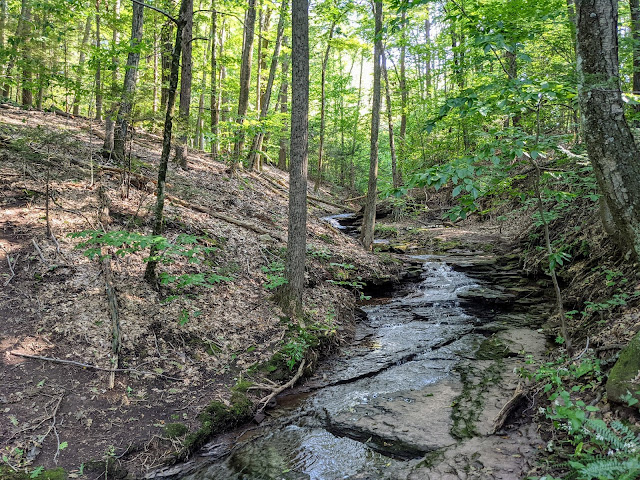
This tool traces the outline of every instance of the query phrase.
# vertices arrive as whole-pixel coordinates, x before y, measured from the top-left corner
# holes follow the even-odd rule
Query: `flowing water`
[[[298,399],[293,406],[276,410],[276,418],[270,419],[260,434],[239,442],[230,456],[185,478],[192,480],[269,479],[404,479],[426,453],[457,443],[451,433],[451,406],[460,393],[460,379],[454,368],[464,359],[471,359],[485,336],[475,333],[475,329],[488,321],[466,313],[461,304],[461,297],[479,287],[478,282],[438,258],[415,257],[423,262],[421,280],[384,304],[363,307],[367,319],[358,324],[354,340],[335,361],[320,368],[311,381],[312,392]]]

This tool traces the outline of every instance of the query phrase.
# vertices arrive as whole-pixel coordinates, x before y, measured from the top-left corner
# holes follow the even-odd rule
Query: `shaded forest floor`
[[[179,450],[183,426],[173,433],[167,424],[182,424],[192,431],[199,429],[198,414],[215,399],[228,404],[233,388],[247,371],[265,363],[285,344],[292,327],[273,299],[269,286],[283,264],[286,235],[287,211],[287,173],[268,167],[260,174],[245,172],[230,176],[223,164],[211,161],[207,155],[192,151],[189,171],[170,166],[165,235],[171,241],[181,234],[195,235],[201,244],[216,248],[201,263],[191,264],[180,259],[159,269],[170,274],[213,273],[225,278],[211,287],[161,288],[159,292],[143,281],[143,252],[113,258],[111,263],[117,295],[122,333],[121,366],[133,371],[116,373],[114,389],[108,389],[108,372],[12,355],[16,353],[74,361],[108,370],[111,366],[111,321],[100,262],[87,258],[68,234],[85,230],[128,230],[149,233],[155,201],[153,182],[162,144],[157,136],[137,134],[131,150],[134,173],[129,189],[122,182],[123,173],[98,167],[118,168],[99,153],[103,141],[91,132],[102,128],[93,121],[63,118],[50,113],[0,110],[0,319],[0,409],[0,448],[10,464],[18,467],[30,462],[51,467],[57,464],[78,475],[81,464],[113,458],[130,471],[139,473],[156,466],[163,457]],[[312,200],[309,209],[309,275],[305,303],[309,323],[325,326],[332,335],[326,344],[337,344],[348,335],[356,299],[354,293],[327,280],[354,281],[388,278],[398,273],[398,263],[367,254],[355,242],[319,219],[340,209]],[[50,189],[49,218],[52,236],[46,232],[46,188]],[[283,377],[293,375],[279,365]],[[90,157],[95,166],[92,186]]]
[[[296,328],[272,299],[286,252],[287,174],[269,166],[260,173],[241,171],[232,176],[223,164],[192,150],[188,172],[170,164],[164,234],[170,242],[185,234],[196,237],[198,245],[214,248],[197,263],[174,259],[159,269],[169,275],[216,274],[220,281],[210,287],[164,285],[158,291],[143,281],[144,251],[112,257],[111,263],[117,295],[122,333],[121,367],[131,370],[116,372],[114,388],[109,388],[109,371],[112,367],[111,322],[101,262],[87,257],[69,234],[89,230],[149,232],[155,203],[154,184],[162,139],[139,131],[131,146],[132,175],[128,178],[115,163],[101,156],[102,126],[94,121],[66,118],[50,113],[0,109],[0,349],[0,446],[5,464],[20,468],[26,465],[61,466],[74,477],[97,479],[105,474],[105,461],[114,466],[108,475],[141,474],[181,452],[186,433],[201,429],[201,412],[215,400],[229,406],[234,392],[243,391],[247,375],[257,380],[267,376],[280,385],[296,373],[287,367],[283,347],[294,346]],[[306,323],[316,327],[321,342],[307,360],[312,364],[350,337],[360,285],[390,283],[399,277],[403,262],[391,253],[369,254],[353,239],[331,227],[322,217],[344,211],[327,190],[309,202],[307,285],[305,296]],[[382,220],[375,236],[389,239],[394,253],[403,253],[411,245],[434,251],[447,251],[465,244],[496,252],[519,251],[523,269],[533,276],[545,277],[540,266],[543,255],[529,211],[510,215],[507,222],[468,220],[445,229],[440,218],[451,192],[445,191],[420,201],[431,211],[399,222]],[[619,284],[608,285],[607,270],[633,280],[624,287],[632,290],[638,285],[632,269],[604,235],[591,209],[574,209],[574,218],[559,218],[551,230],[581,248],[570,267],[561,272],[567,310],[583,308],[584,304],[615,295]],[[637,305],[630,300],[628,305],[578,319],[573,328],[580,349],[590,337],[590,345],[608,366],[640,326]],[[83,363],[100,369],[22,357],[15,353]],[[263,396],[258,390],[247,392],[254,404]],[[550,338],[558,327],[553,317],[547,325]],[[594,395],[604,411],[614,414],[603,399]],[[47,196],[51,234],[47,234]],[[514,209],[505,204],[503,213]]]

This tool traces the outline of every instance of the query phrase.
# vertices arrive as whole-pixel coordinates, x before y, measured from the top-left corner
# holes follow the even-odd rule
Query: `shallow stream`
[[[482,413],[484,397],[493,397],[490,386],[500,389],[495,367],[503,360],[478,354],[489,339],[521,323],[514,341],[522,344],[508,347],[501,357],[516,356],[519,349],[536,342],[544,348],[544,340],[522,325],[531,321],[541,299],[524,298],[515,309],[513,290],[524,291],[511,271],[502,271],[502,279],[507,278],[510,286],[490,285],[484,279],[459,270],[486,269],[495,261],[475,254],[447,257],[413,256],[414,263],[421,266],[420,277],[393,294],[392,299],[361,307],[367,317],[358,323],[353,341],[335,360],[323,365],[295,396],[290,396],[277,408],[270,411],[267,420],[259,427],[250,430],[236,440],[231,454],[200,467],[198,471],[182,478],[201,480],[311,479],[315,480],[437,478],[419,473],[430,453],[459,445],[462,438],[486,433],[487,428],[474,425],[492,412]],[[220,444],[213,443],[202,454],[219,457]],[[464,379],[477,389],[470,393]],[[497,412],[504,399],[495,400]],[[470,412],[458,410],[459,406],[468,407]]]

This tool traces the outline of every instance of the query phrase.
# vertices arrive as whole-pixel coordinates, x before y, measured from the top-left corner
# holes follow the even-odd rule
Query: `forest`
[[[9,480],[86,478],[289,479],[640,479],[640,4],[607,0],[206,0],[0,0],[0,410],[0,478]]]

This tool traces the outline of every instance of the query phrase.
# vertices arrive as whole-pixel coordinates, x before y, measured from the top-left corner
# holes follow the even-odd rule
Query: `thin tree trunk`
[[[407,116],[407,107],[408,93],[406,79],[406,57],[407,37],[406,32],[407,28],[406,11],[403,10],[401,18],[402,31],[401,32],[401,42],[400,57],[399,61],[400,65],[400,70],[399,87],[401,95],[401,111],[400,134],[399,132],[401,152],[404,154],[406,151],[406,138]]]
[[[82,78],[84,71],[84,65],[86,58],[86,46],[88,43],[91,32],[91,22],[92,18],[91,15],[87,15],[84,31],[80,48],[78,66],[78,70],[76,75],[75,90],[73,104],[73,115],[78,117],[79,113],[80,100],[82,84]]]
[[[22,65],[22,103],[24,106],[31,107],[33,103],[32,84],[32,62],[30,48],[30,44],[31,26],[31,5],[30,0],[22,0],[21,13],[21,29],[19,37],[20,45],[20,54]]]
[[[631,30],[632,36],[633,68],[632,85],[633,93],[640,96],[640,4],[639,0],[629,0],[631,16]],[[634,105],[633,109],[636,113],[640,113],[640,105]],[[637,119],[634,124],[640,124]]]
[[[292,95],[290,183],[288,223],[288,238],[286,264],[286,275],[287,283],[283,297],[283,308],[287,311],[292,312],[300,318],[303,310],[303,300],[307,227],[307,178],[308,156],[308,121],[309,99],[309,45],[308,0],[292,0]]]
[[[208,54],[211,49],[211,45],[213,41],[214,32],[213,31],[213,26],[210,26],[210,32],[207,47],[203,53],[203,65],[201,81],[198,114],[196,125],[196,135],[197,145],[200,150],[204,150],[204,96],[206,88],[206,67],[208,59]]]
[[[389,135],[389,141],[392,170],[392,177],[393,187],[398,189],[402,184],[402,176],[397,161],[396,151],[394,139],[394,132],[392,110],[392,106],[388,74],[386,66],[386,57],[384,51],[382,51],[381,65],[385,83],[386,107],[387,112]]]
[[[243,44],[240,77],[240,87],[238,104],[237,121],[239,127],[236,133],[236,138],[234,150],[234,159],[232,165],[232,171],[240,166],[241,158],[244,148],[245,134],[242,126],[248,109],[248,105],[251,77],[251,69],[253,46],[256,15],[255,0],[248,0],[248,9],[246,14],[245,21]]]
[[[353,134],[350,153],[350,187],[353,191],[355,188],[355,163],[354,158],[357,144],[358,128],[360,117],[360,110],[362,98],[363,80],[364,54],[363,50],[361,54],[359,80],[358,97],[354,116],[355,114],[353,129]]]
[[[186,20],[187,13],[190,9],[192,14],[193,7],[192,0],[182,0],[180,11],[177,23],[175,43],[171,59],[171,66],[169,84],[167,92],[167,99],[166,112],[163,135],[163,146],[159,165],[153,231],[153,235],[160,235],[162,231],[164,202],[165,198],[165,187],[168,164],[171,148],[171,143],[173,116],[174,107],[180,67],[180,61],[182,46],[182,33]],[[150,283],[155,284],[157,260],[152,259],[158,252],[153,246],[150,253],[152,260],[148,262],[145,272],[145,279]]]
[[[277,29],[277,34],[267,83],[260,113],[260,121],[264,121],[267,115],[276,72],[283,34],[284,33],[286,13],[289,0],[283,0],[280,11],[280,16]],[[262,149],[262,145],[264,137],[264,131],[259,131],[254,138],[248,158],[248,164],[250,169],[255,169],[259,163],[259,156]]]
[[[180,88],[179,121],[179,133],[176,140],[175,155],[175,160],[181,168],[186,169],[188,157],[187,139],[189,127],[189,114],[191,97],[192,75],[192,42],[193,20],[193,0],[188,0],[187,10],[182,35],[183,46],[182,47],[182,56]]]
[[[110,152],[114,150],[114,139],[115,133],[116,117],[119,107],[118,101],[116,100],[118,89],[118,80],[119,60],[117,55],[113,55],[112,60],[113,66],[111,84],[111,105],[106,113],[105,124],[105,138],[103,147],[103,151]],[[117,47],[119,40],[119,32],[117,25],[113,25],[112,42],[114,48]],[[114,13],[115,21],[119,20],[120,8],[120,0],[116,0],[114,6]],[[134,3],[134,7],[137,5]]]
[[[216,161],[218,154],[218,142],[219,106],[217,84],[218,78],[217,73],[216,38],[218,34],[217,29],[217,16],[215,0],[212,4],[211,21],[211,56],[210,99],[211,131],[212,136],[211,149],[212,159]]]
[[[314,188],[314,192],[318,192],[322,180],[323,158],[323,153],[326,119],[325,121],[326,85],[326,72],[330,51],[332,38],[333,38],[336,22],[332,21],[327,39],[327,43],[322,62],[321,77],[321,101],[320,124],[319,153],[318,151],[318,163],[317,167],[318,171]]]
[[[582,0],[576,3],[577,33],[577,54],[579,70],[578,93],[586,146],[602,196],[603,213],[610,214],[611,225],[607,220],[608,215],[603,215],[605,226],[623,248],[636,258],[640,256],[640,164],[638,160],[640,153],[624,115],[624,104],[621,96],[618,66],[618,39],[617,32],[618,2],[614,0]]]
[[[424,91],[427,98],[430,94],[431,86],[431,54],[430,50],[431,40],[430,41],[431,24],[429,15],[429,11],[427,9],[427,16],[424,21],[425,27],[425,43],[426,49],[424,71],[425,87]]]
[[[284,117],[288,110],[288,78],[289,56],[284,53],[282,61],[282,81],[279,94],[279,98],[280,110]],[[288,138],[285,134],[281,134],[279,141],[279,149],[278,168],[284,171],[287,171],[287,142]],[[286,36],[282,39],[285,46],[286,46],[288,42]],[[287,127],[286,120],[284,120],[284,130]]]
[[[368,250],[372,250],[376,216],[377,186],[378,168],[378,142],[380,115],[381,93],[381,60],[383,47],[382,46],[382,4],[381,0],[376,0],[374,4],[375,30],[374,59],[373,99],[371,125],[370,154],[370,163],[368,187],[363,220],[361,237],[364,248]]]
[[[154,15],[154,29],[153,52],[153,96],[152,111],[154,119],[153,122],[155,128],[155,119],[158,109],[158,77],[159,79],[158,70],[159,65],[158,58],[158,43],[157,20]]]
[[[259,114],[261,110],[261,80],[262,70],[263,44],[262,40],[263,34],[263,26],[264,19],[263,8],[263,4],[262,0],[259,0],[258,11],[258,24],[257,57],[258,59],[256,67],[256,110]]]
[[[160,106],[162,111],[166,111],[167,100],[168,96],[168,88],[170,80],[170,76],[173,44],[172,43],[172,38],[174,25],[172,21],[168,21],[161,27],[161,68],[162,72],[161,77],[161,99]]]
[[[114,154],[118,160],[124,161],[125,155],[125,145],[132,112],[136,82],[136,76],[139,64],[140,54],[138,46],[142,40],[143,28],[144,6],[134,1],[133,5],[132,28],[130,46],[131,50],[128,55],[122,97],[117,116],[117,125],[115,130],[113,150]]]
[[[101,69],[100,58],[98,53],[95,76],[95,98],[96,113],[95,120],[102,120],[103,97],[102,92]],[[100,0],[96,0],[96,31],[95,44],[97,52],[99,52],[101,48],[101,36],[100,29],[101,25],[100,8]]]

